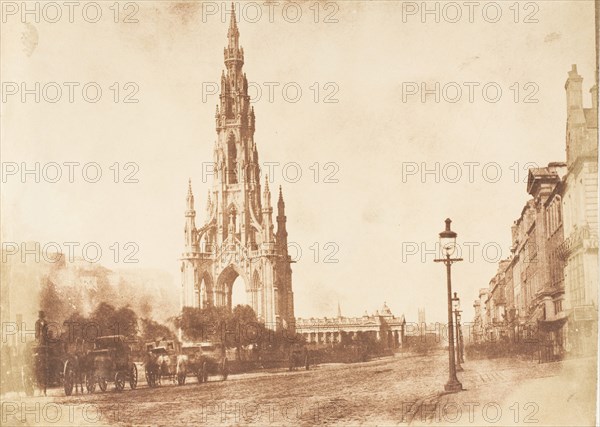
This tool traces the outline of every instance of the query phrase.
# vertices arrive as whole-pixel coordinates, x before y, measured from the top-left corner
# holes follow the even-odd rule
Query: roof
[[[552,162],[548,167],[536,168],[530,168],[528,175],[527,189],[528,193],[535,196],[534,193],[537,193],[538,185],[545,183],[555,184],[560,182],[560,176],[558,172],[559,168],[566,168],[566,164],[557,162]]]

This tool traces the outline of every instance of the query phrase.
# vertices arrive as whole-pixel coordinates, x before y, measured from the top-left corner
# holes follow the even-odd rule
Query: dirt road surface
[[[136,390],[130,390],[128,384],[123,392],[115,392],[112,383],[105,393],[64,396],[56,389],[47,397],[8,397],[2,403],[1,425],[50,425],[54,426],[99,425],[181,426],[186,425],[278,425],[387,425],[433,423],[460,425],[486,424],[488,420],[492,421],[498,405],[505,416],[512,414],[508,397],[522,381],[557,377],[562,368],[562,364],[543,364],[513,359],[504,359],[466,362],[459,377],[467,391],[453,395],[445,395],[441,392],[447,379],[447,354],[442,351],[426,356],[400,355],[358,364],[335,364],[318,366],[310,370],[287,371],[234,375],[222,382],[215,376],[206,384],[197,384],[193,379],[183,386],[165,385],[150,390],[142,380]],[[536,396],[521,398],[519,416],[523,418],[533,412],[530,402],[535,402]],[[539,406],[532,419],[542,418],[544,408]],[[449,408],[449,396],[459,396],[459,401]],[[456,418],[456,404],[461,408],[460,418]],[[530,387],[531,393],[535,393],[535,387]]]

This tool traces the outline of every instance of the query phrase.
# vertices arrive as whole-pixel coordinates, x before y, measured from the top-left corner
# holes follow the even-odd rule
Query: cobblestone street
[[[441,391],[447,378],[447,353],[439,352],[426,356],[401,355],[354,365],[322,365],[308,371],[281,372],[234,375],[224,382],[214,381],[201,385],[192,382],[184,386],[164,385],[151,390],[141,381],[138,390],[116,393],[109,384],[109,392],[66,397],[53,390],[52,397],[21,398],[7,397],[2,405],[2,425],[28,425],[36,422],[51,425],[291,425],[335,424],[350,425],[428,424],[433,423],[464,425],[546,423],[559,411],[565,415],[561,418],[552,418],[554,425],[562,419],[564,424],[593,425],[594,407],[593,402],[595,367],[593,360],[579,361],[576,370],[573,362],[543,364],[513,359],[468,361],[459,377],[466,391],[445,396]],[[561,371],[570,372],[570,381],[562,381]],[[551,402],[568,402],[559,407]]]

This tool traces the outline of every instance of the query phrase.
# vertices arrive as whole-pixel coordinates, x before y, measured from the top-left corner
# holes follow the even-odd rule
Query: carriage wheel
[[[75,372],[71,363],[67,360],[64,367],[63,372],[63,377],[64,391],[66,396],[70,396],[72,394],[75,376]]]
[[[221,366],[222,381],[224,381],[227,379],[229,372],[228,362],[227,359],[224,359]]]
[[[86,388],[89,394],[90,393],[94,393],[96,387],[96,383],[94,380],[94,376],[92,372],[86,374],[85,378]]]
[[[130,377],[129,382],[131,390],[136,389],[138,380],[138,372],[136,364],[132,364],[132,367],[130,373]]]
[[[114,383],[116,391],[120,392],[121,390],[122,392],[125,386],[125,376],[123,372],[119,371],[115,374],[115,376]]]
[[[107,390],[107,380],[104,378],[102,377],[98,379],[98,384],[101,391],[104,392]]]

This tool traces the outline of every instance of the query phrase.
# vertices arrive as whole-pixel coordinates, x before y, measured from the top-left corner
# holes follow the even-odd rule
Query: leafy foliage
[[[149,342],[157,340],[175,340],[176,337],[174,332],[167,326],[151,319],[146,318],[142,318],[140,322],[141,324],[141,334],[142,342]]]
[[[266,328],[264,324],[259,321],[253,309],[247,305],[238,305],[231,312],[225,307],[219,307],[195,308],[185,307],[180,316],[175,319],[175,325],[182,330],[185,339],[193,341],[214,341],[223,343],[230,348],[239,348],[252,344],[262,348],[277,348],[286,347],[295,343],[303,343],[304,340],[300,334],[292,335],[286,330],[273,331]]]

